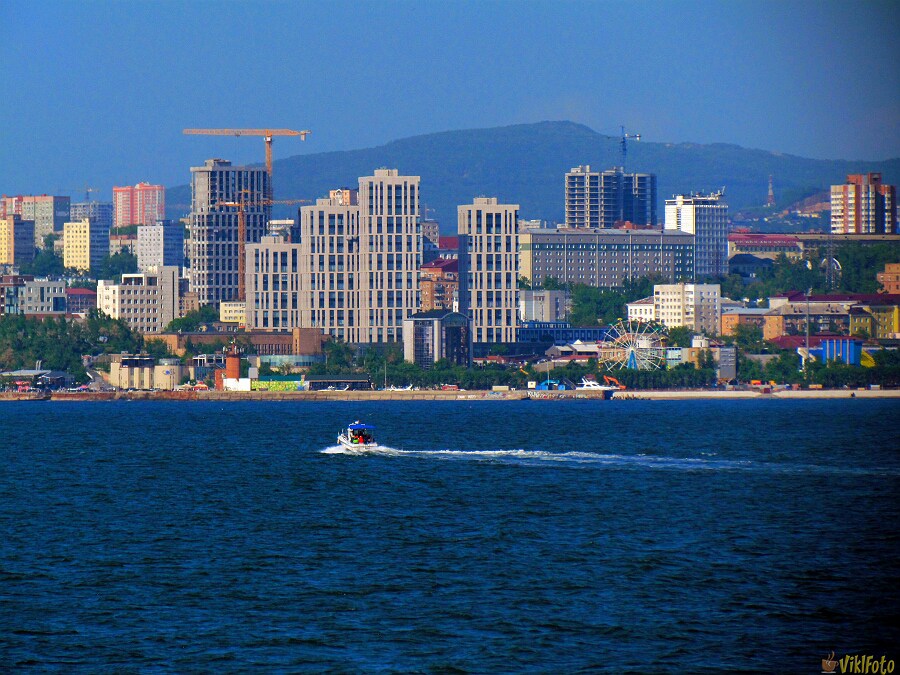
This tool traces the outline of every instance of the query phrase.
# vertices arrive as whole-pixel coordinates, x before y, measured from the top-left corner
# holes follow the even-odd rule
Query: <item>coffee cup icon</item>
[[[833,673],[838,663],[838,662],[834,660],[834,653],[833,650],[829,658],[821,660],[822,666],[822,673]]]

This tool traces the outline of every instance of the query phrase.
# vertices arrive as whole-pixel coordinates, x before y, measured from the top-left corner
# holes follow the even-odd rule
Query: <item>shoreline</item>
[[[785,390],[766,393],[754,390],[630,390],[613,392],[611,397],[596,391],[546,391],[524,390],[502,391],[334,391],[292,392],[256,391],[248,392],[204,391],[54,392],[50,394],[5,392],[0,393],[0,402],[87,401],[209,401],[220,402],[243,401],[320,401],[332,402],[387,401],[452,401],[593,400],[627,401],[632,400],[761,400],[770,399],[787,400],[810,399],[900,399],[900,389],[877,390],[861,389],[841,389],[837,390]]]

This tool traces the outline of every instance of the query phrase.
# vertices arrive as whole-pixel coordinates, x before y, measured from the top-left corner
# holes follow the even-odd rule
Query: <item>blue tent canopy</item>
[[[370,425],[359,423],[349,424],[349,429],[354,430],[373,430],[376,428],[372,425]]]

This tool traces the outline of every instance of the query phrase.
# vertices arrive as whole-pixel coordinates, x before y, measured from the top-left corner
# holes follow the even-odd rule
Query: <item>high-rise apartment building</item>
[[[247,245],[246,279],[247,299],[244,315],[248,330],[268,330],[286,332],[301,327],[299,298],[300,292],[300,245],[288,242],[284,236],[263,236],[260,243]]]
[[[19,266],[33,261],[35,253],[34,234],[34,221],[23,220],[20,216],[13,214],[0,218],[0,265]]]
[[[655,174],[625,174],[618,168],[602,172],[592,171],[590,165],[574,167],[566,175],[566,226],[572,228],[612,228],[617,222],[626,221],[639,225],[655,225],[657,221],[657,182]]]
[[[160,185],[153,185],[143,182],[133,186],[113,187],[114,227],[120,227],[136,225],[152,224],[165,218],[165,188]]]
[[[153,225],[142,225],[137,227],[137,235],[136,252],[138,268],[143,271],[151,266],[176,266],[180,268],[184,265],[184,229],[180,223],[173,223],[169,221],[159,221]]]
[[[50,234],[61,234],[64,223],[70,219],[70,197],[60,196],[41,195],[39,196],[25,196],[3,197],[0,212],[1,216],[18,215],[24,220],[34,222],[34,245],[38,248],[43,248],[45,243],[45,237]]]
[[[99,280],[97,288],[97,307],[110,317],[125,320],[131,328],[141,333],[160,333],[174,319],[178,317],[179,303],[179,267],[150,268],[144,273],[122,275],[119,284],[109,280]]]
[[[897,210],[896,199],[896,186],[883,184],[881,173],[849,174],[845,185],[831,185],[831,231],[835,234],[894,234],[896,229]]]
[[[517,285],[518,281],[518,205],[500,204],[497,198],[474,198],[473,204],[458,206],[458,230],[460,246],[459,269],[460,288],[459,295],[460,313],[467,315],[472,323],[473,342],[515,342],[518,319]]]
[[[265,233],[271,210],[266,200],[268,193],[268,175],[264,167],[232,166],[228,160],[210,159],[201,167],[192,167],[192,205],[188,244],[189,274],[191,291],[197,293],[201,305],[216,304],[224,300],[236,300],[238,293],[238,229],[239,207],[223,205],[242,203],[245,216],[247,243],[257,243]]]
[[[721,192],[708,195],[697,194],[687,195],[676,195],[665,201],[665,229],[681,231],[694,235],[694,277],[727,275],[728,265],[728,208]]]
[[[694,277],[694,235],[676,231],[607,229],[545,229],[525,229],[519,233],[519,273],[536,288],[543,286],[550,277],[564,284],[579,284],[604,288],[620,287],[628,280],[659,275],[673,282]]]
[[[78,222],[65,222],[63,236],[63,258],[65,267],[85,271],[97,269],[109,252],[109,229],[97,223],[91,218],[84,218]]]
[[[85,202],[73,202],[70,206],[70,214],[69,221],[73,222],[81,220],[85,218],[90,218],[108,231],[112,229],[113,225],[113,204],[110,202],[89,201]]]
[[[422,240],[419,218],[419,192],[420,176],[401,176],[397,169],[375,169],[374,175],[359,178],[360,238],[360,253],[361,337],[364,342],[397,342],[402,340],[403,319],[418,311],[419,299],[418,270],[422,262]]]
[[[331,190],[328,198],[318,199],[315,205],[300,208],[299,263],[300,279],[299,316],[300,326],[318,328],[339,340],[354,343],[367,341],[361,330],[362,303],[369,298],[361,296],[363,260],[361,254],[360,207],[358,200],[358,190]],[[248,317],[251,310],[256,310],[254,294],[252,304],[248,303]],[[256,262],[248,260],[248,270]],[[248,290],[248,301],[252,298]]]
[[[358,190],[333,190],[327,199],[318,199],[316,205],[300,208],[301,293],[299,302],[301,326],[319,328],[339,339],[354,343],[392,342],[401,340],[403,320],[418,310],[419,294],[418,276],[422,247],[419,219],[419,176],[401,176],[396,169],[377,169],[372,176],[360,177]]]

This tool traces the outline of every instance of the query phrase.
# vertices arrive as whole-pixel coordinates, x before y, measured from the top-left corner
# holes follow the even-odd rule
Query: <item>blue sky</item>
[[[900,2],[563,2],[455,2],[384,0],[365,2],[143,2],[0,0],[0,20],[6,39],[0,64],[0,193],[77,192],[87,183],[109,199],[112,185],[147,181],[173,185],[189,181],[189,167],[215,155],[241,162],[263,161],[262,140],[182,136],[184,127],[284,127],[314,131],[307,141],[276,139],[275,157],[374,146],[402,137],[438,131],[550,120],[572,120],[613,135],[622,124],[651,142],[723,142],[817,158],[880,159],[900,156],[900,55],[895,31],[900,24]]]

